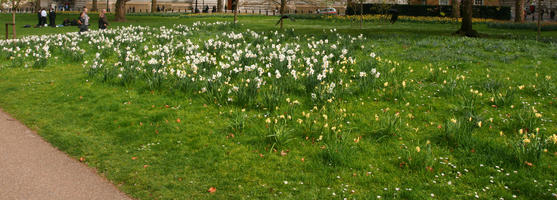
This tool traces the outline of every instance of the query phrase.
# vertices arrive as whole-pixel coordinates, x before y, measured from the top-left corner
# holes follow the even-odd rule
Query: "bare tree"
[[[153,13],[157,12],[156,7],[157,9],[157,0],[151,0],[151,13]]]
[[[14,40],[17,36],[16,35],[16,27],[15,23],[16,11],[22,4],[29,2],[26,0],[0,0],[2,7],[7,8],[11,8],[12,12],[12,23],[11,21],[12,29],[12,37]],[[8,36],[8,34],[6,31],[6,36]],[[6,39],[8,39],[7,37]]]
[[[126,21],[126,17],[125,16],[126,12],[125,5],[129,0],[117,0],[116,2],[115,19],[117,21]]]

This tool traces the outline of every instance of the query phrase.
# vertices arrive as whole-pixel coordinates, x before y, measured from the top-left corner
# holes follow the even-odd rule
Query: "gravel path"
[[[97,199],[101,200],[124,199],[130,199],[107,180],[101,177],[91,168],[69,157],[46,142],[41,137],[19,122],[0,110],[0,199],[5,200],[14,200],[55,199],[59,200],[68,199],[76,200],[85,199]]]

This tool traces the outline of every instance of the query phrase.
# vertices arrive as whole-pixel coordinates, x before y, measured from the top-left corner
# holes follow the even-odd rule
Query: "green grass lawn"
[[[59,149],[95,168],[124,192],[137,199],[337,199],[341,198],[356,199],[394,198],[407,199],[473,199],[477,197],[484,199],[555,199],[557,191],[557,145],[551,137],[557,137],[557,83],[557,31],[542,32],[543,42],[535,42],[535,32],[528,30],[491,29],[484,24],[474,24],[484,38],[464,38],[453,35],[459,24],[399,23],[367,22],[362,30],[357,22],[301,19],[286,23],[286,31],[277,30],[275,17],[240,16],[240,26],[217,25],[192,31],[176,28],[187,34],[164,32],[178,23],[190,26],[196,22],[232,21],[230,17],[183,17],[130,16],[127,23],[114,23],[112,27],[133,25],[154,27],[145,31],[130,28],[105,33],[106,38],[130,39],[144,31],[145,41],[107,43],[96,36],[69,35],[63,46],[51,45],[51,58],[34,58],[11,54],[2,48],[12,48],[10,44],[0,42],[0,107],[34,130]],[[171,76],[161,78],[149,70],[167,67],[184,70],[193,77],[214,75],[220,65],[198,62],[199,71],[192,71],[192,59],[202,49],[221,63],[234,60],[239,50],[251,50],[259,56],[236,61],[246,66],[256,64],[261,67],[271,62],[273,70],[264,72],[267,84],[256,90],[251,89],[255,74],[239,73],[216,87],[207,82],[191,82]],[[258,61],[282,48],[293,50],[298,57],[308,58],[314,55],[316,68],[321,67],[323,54],[318,55],[310,49],[334,54],[330,64],[337,75],[329,74],[325,81],[313,83],[307,74],[294,79],[286,72],[286,61]],[[19,36],[76,32],[76,27],[18,29]],[[199,45],[201,49],[170,52],[163,55],[165,47],[172,48],[191,39],[184,49]],[[211,39],[239,45],[239,47],[206,48]],[[35,24],[34,15],[20,15],[18,24]],[[150,58],[169,58],[168,65],[148,63]],[[340,56],[344,47],[355,63],[343,60]],[[293,69],[304,70],[306,61],[294,61]],[[44,42],[17,43],[21,49]],[[126,60],[126,52],[138,57],[142,61]],[[231,32],[243,34],[241,39],[228,38]],[[382,74],[376,78],[369,72],[372,67]],[[258,44],[265,47],[278,43],[281,47],[257,49]],[[104,68],[93,68],[94,62],[102,63]],[[276,78],[275,69],[282,72],[282,79]],[[83,55],[77,50],[67,51],[73,47],[85,50]],[[0,15],[1,21],[8,21],[9,15]],[[133,71],[139,65],[147,71]],[[360,71],[369,73],[364,79]],[[213,186],[217,192],[207,192]],[[240,87],[236,93],[232,85]],[[102,49],[103,45],[115,47]],[[337,84],[331,89],[330,82]]]

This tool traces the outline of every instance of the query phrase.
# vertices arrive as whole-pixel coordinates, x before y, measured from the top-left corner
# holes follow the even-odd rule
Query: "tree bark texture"
[[[524,11],[524,0],[515,0],[515,17],[514,21],[519,23],[523,23],[525,18]]]
[[[462,19],[461,28],[455,33],[462,35],[470,37],[478,37],[479,35],[472,27],[473,4],[473,0],[463,0],[463,6]]]
[[[125,13],[126,15],[125,5],[127,1],[125,0],[117,0],[116,2],[115,19],[117,21],[126,21],[126,20]]]
[[[239,2],[240,4],[239,0],[233,0],[234,16],[234,26],[236,25],[237,21],[237,17],[239,6]]]
[[[460,18],[460,0],[452,0],[452,17],[456,18]]]
[[[283,29],[283,23],[284,19],[283,21],[284,18],[281,17],[284,16],[285,11],[286,7],[286,0],[281,0],[280,5],[280,11],[279,9],[281,19],[280,20],[280,29]]]
[[[36,0],[35,7],[35,11],[38,12],[41,8],[40,3],[41,5],[41,0]],[[14,1],[16,0],[12,0]]]
[[[18,6],[16,6],[16,2],[14,1],[12,1],[12,35],[13,39],[16,39],[16,30],[15,21],[16,11],[15,11]],[[6,39],[8,39],[7,37]]]
[[[224,0],[217,0],[217,12],[223,12],[224,4]]]

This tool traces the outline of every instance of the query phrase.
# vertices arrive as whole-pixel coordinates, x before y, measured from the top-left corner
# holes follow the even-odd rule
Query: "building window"
[[[474,5],[483,5],[483,0],[474,0]]]
[[[439,5],[449,5],[449,0],[439,0]]]

